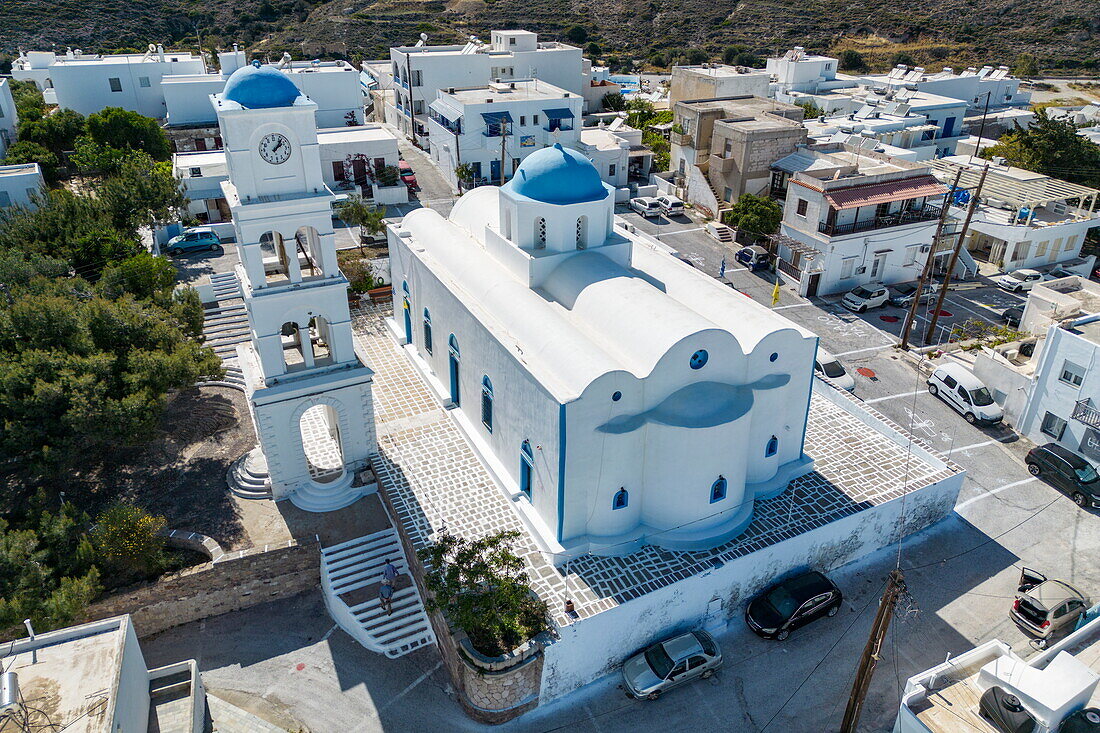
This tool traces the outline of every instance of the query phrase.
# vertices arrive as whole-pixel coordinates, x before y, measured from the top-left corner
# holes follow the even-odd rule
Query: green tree
[[[1038,64],[1034,56],[1027,54],[1020,54],[1017,57],[1012,70],[1013,75],[1020,77],[1033,77],[1039,75],[1040,71]]]
[[[585,55],[592,59],[598,58],[601,55],[602,51],[601,47],[596,42],[590,42],[585,47],[584,51]]]
[[[745,193],[725,214],[725,223],[751,234],[759,238],[767,235],[776,233],[782,220],[782,209],[778,203],[770,198]]]
[[[691,48],[686,53],[686,60],[689,65],[699,65],[707,62],[710,58],[707,52],[699,48]]]
[[[649,63],[656,68],[667,68],[668,64],[668,59],[664,54],[658,53],[653,53],[649,59]]]
[[[756,55],[749,52],[740,52],[732,60],[732,65],[754,68],[759,68],[764,66],[764,60]]]
[[[360,196],[353,195],[336,205],[336,215],[345,223],[351,226],[358,226],[360,230],[360,249],[366,240],[376,234],[381,233],[384,229],[385,208],[380,208],[363,200]]]
[[[824,110],[818,106],[811,100],[807,100],[803,101],[795,102],[796,105],[802,107],[804,111],[804,119],[812,119],[820,117],[826,114]]]
[[[1028,128],[1017,127],[1003,135],[996,144],[983,150],[981,154],[984,158],[1003,157],[1011,165],[1071,182],[1094,187],[1100,186],[1100,146],[1077,134],[1076,128],[1070,121],[1062,119],[1051,119],[1044,110],[1039,110]]]
[[[625,98],[621,93],[613,92],[603,95],[601,102],[603,109],[607,111],[623,111],[627,109],[627,103]]]
[[[171,146],[158,122],[135,112],[115,107],[107,107],[99,112],[89,115],[87,119],[87,133],[99,145],[120,150],[127,149],[146,152],[155,161],[168,161],[171,154]]]
[[[165,540],[161,533],[165,529],[166,521],[164,517],[152,515],[140,507],[122,503],[117,503],[110,506],[97,517],[90,534],[91,541],[97,558],[111,571],[119,574],[144,576],[158,571],[166,565]]]
[[[146,153],[131,153],[121,163],[116,173],[95,183],[95,193],[110,213],[112,225],[119,231],[134,237],[140,228],[178,219],[180,212],[186,208],[187,200],[181,181],[174,176],[170,163],[164,162],[155,163]]]
[[[158,300],[164,294],[173,290],[177,273],[175,268],[166,258],[155,256],[145,250],[119,262],[109,265],[104,269],[96,286],[97,290],[108,298],[118,298],[126,294],[142,300]]]
[[[35,120],[21,120],[18,127],[18,140],[37,143],[58,155],[73,149],[76,139],[85,131],[85,118],[80,114],[70,109],[59,109],[53,113]]]
[[[737,56],[746,50],[744,46],[738,45],[730,46],[724,49],[723,54],[723,63],[730,65],[734,64]]]
[[[19,140],[9,147],[4,158],[4,164],[10,165],[17,164],[39,163],[43,176],[48,184],[54,184],[59,180],[60,172],[60,162],[57,156],[52,152],[38,143],[24,140]]]
[[[449,620],[465,631],[476,649],[487,656],[497,656],[508,652],[546,628],[546,605],[532,594],[523,560],[513,552],[512,545],[519,536],[517,531],[500,532],[475,540],[456,536],[443,529],[438,533],[434,544],[417,552],[427,570],[425,583],[431,595],[427,603],[431,610],[441,610]]]
[[[42,94],[34,83],[30,81],[13,80],[9,80],[9,88],[12,94],[18,118],[22,121],[32,121],[40,118],[46,114],[46,105]]]
[[[864,71],[867,67],[866,62],[860,53],[851,49],[842,50],[838,55],[839,69],[849,71]]]
[[[588,39],[589,34],[585,28],[579,25],[573,25],[566,30],[565,36],[571,43],[578,44],[584,44]]]
[[[455,167],[455,173],[460,192],[465,188],[469,188],[474,182],[476,172],[473,166],[468,163],[461,163]]]
[[[892,67],[903,64],[912,67],[916,65],[916,61],[909,53],[903,52],[896,52],[891,58],[890,63]]]

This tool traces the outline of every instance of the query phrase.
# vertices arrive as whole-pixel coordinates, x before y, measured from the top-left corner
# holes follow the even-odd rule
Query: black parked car
[[[762,637],[781,641],[787,639],[791,631],[823,616],[835,616],[842,604],[842,594],[835,584],[819,572],[813,571],[783,581],[770,588],[749,603],[746,613],[746,620],[750,628]]]
[[[1007,326],[1014,328],[1019,327],[1023,314],[1023,307],[1011,307],[1004,310],[1001,314],[1001,318]]]
[[[1026,461],[1029,471],[1033,476],[1042,477],[1058,489],[1072,498],[1079,507],[1095,506],[1100,507],[1100,478],[1095,467],[1079,455],[1055,443],[1048,443],[1033,449],[1027,454]]]

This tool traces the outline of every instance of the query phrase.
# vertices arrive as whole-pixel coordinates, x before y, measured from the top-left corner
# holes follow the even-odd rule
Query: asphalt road
[[[626,699],[612,676],[497,729],[507,731],[821,731],[836,730],[886,573],[900,560],[910,594],[888,637],[864,710],[861,731],[888,731],[892,725],[905,678],[988,639],[1001,638],[1025,657],[1035,652],[1007,616],[1021,566],[1027,565],[1100,597],[1100,521],[1095,510],[1084,510],[1026,471],[1022,459],[1031,444],[1004,429],[972,427],[944,403],[928,394],[921,373],[895,350],[896,326],[879,318],[898,309],[881,309],[857,317],[834,302],[804,299],[782,287],[778,310],[819,335],[822,347],[839,356],[851,372],[865,366],[874,376],[855,375],[856,395],[899,424],[907,426],[969,472],[954,515],[922,533],[831,573],[846,596],[842,613],[797,631],[786,643],[768,642],[754,636],[736,619],[719,639],[727,662],[717,677],[685,686],[651,703]],[[331,625],[317,592],[178,628],[142,642],[150,666],[197,656],[207,687],[245,691],[290,712],[315,733],[358,731],[479,730],[448,696],[448,680],[434,652],[424,650],[394,661],[368,653]],[[723,256],[727,259],[726,282],[770,306],[773,282],[771,273],[750,273],[734,266],[733,251],[709,238],[694,220],[644,220],[632,213],[622,217],[674,248],[700,270],[717,277]],[[951,292],[944,310],[990,314],[1018,298],[981,285]],[[412,163],[421,182],[423,166]]]

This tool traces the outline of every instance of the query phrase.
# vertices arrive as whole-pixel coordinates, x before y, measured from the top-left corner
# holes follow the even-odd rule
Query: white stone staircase
[[[397,658],[418,648],[436,643],[434,633],[415,584],[410,577],[407,563],[396,531],[392,528],[322,549],[321,575],[326,604],[335,621],[348,633],[366,648],[391,658]],[[388,614],[381,607],[377,594],[383,568],[388,558],[402,575],[392,599],[392,613]],[[347,600],[341,597],[352,594]]]
[[[233,463],[227,473],[227,481],[233,494],[244,499],[271,499],[272,495],[266,458],[260,448],[256,447]]]
[[[290,501],[297,507],[305,511],[316,512],[336,511],[352,504],[364,495],[369,487],[355,485],[353,472],[348,471],[340,478],[329,483],[320,484],[310,483],[299,486],[289,497]]]
[[[247,312],[242,299],[240,284],[235,273],[214,273],[210,277],[216,301],[213,305],[205,310],[203,329],[206,345],[211,347],[223,360],[236,357],[235,345],[247,341],[251,338]]]

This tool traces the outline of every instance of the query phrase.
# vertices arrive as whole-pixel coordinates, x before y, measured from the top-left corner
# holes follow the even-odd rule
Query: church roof
[[[609,195],[597,171],[590,161],[577,151],[565,148],[559,143],[553,146],[536,151],[523,160],[512,179],[504,187],[512,193],[540,202],[561,205],[601,201]]]
[[[291,106],[301,93],[297,86],[282,72],[272,66],[261,66],[258,61],[238,69],[231,74],[225,85],[223,93],[224,99],[235,102],[247,109],[259,109]]]

